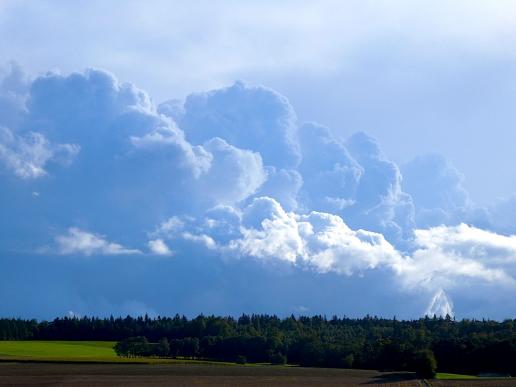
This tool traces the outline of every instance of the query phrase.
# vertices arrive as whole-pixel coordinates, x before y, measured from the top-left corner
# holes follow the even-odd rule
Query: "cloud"
[[[153,113],[154,109],[150,98],[147,93],[137,88],[132,83],[120,83],[115,76],[107,71],[95,69],[88,69],[81,73],[76,72],[68,75],[63,75],[56,72],[50,72],[34,79],[30,85],[29,96],[27,107],[33,120],[61,130],[58,135],[72,138],[89,139],[95,140],[94,130],[103,132],[121,116],[135,112],[143,113]],[[136,130],[139,123],[138,116],[133,116],[133,122],[130,129]],[[94,128],[93,123],[99,127]]]
[[[402,280],[404,286],[411,288],[418,288],[437,289],[442,288],[451,289],[467,285],[476,282],[491,283],[510,288],[516,284],[514,277],[516,273],[515,268],[516,253],[515,246],[516,236],[505,236],[466,225],[462,224],[456,226],[441,226],[428,229],[415,229],[415,248],[410,258],[401,265],[397,265],[393,267]]]
[[[242,219],[242,238],[231,241],[229,245],[229,249],[237,249],[239,253],[258,258],[277,259],[284,260],[304,266],[310,267],[320,272],[336,272],[340,274],[353,275],[367,269],[373,269],[381,265],[391,265],[393,261],[402,259],[401,255],[385,239],[381,234],[362,230],[352,231],[339,216],[326,213],[314,212],[304,215],[284,211],[274,199],[268,198],[256,198],[245,210]]]
[[[195,174],[207,168],[206,153],[197,147],[192,147],[184,138],[183,132],[169,119],[157,113],[149,95],[132,84],[119,82],[113,74],[102,70],[89,69],[82,73],[74,73],[65,76],[57,73],[51,73],[35,78],[31,84],[27,104],[28,113],[27,121],[24,126],[30,125],[43,133],[52,133],[53,137],[61,141],[79,143],[83,151],[80,161],[86,164],[105,163],[132,150],[131,145],[139,149],[164,148],[169,159],[177,165],[192,169]]]
[[[464,177],[452,164],[449,160],[438,154],[430,154],[417,157],[402,167],[403,177],[403,189],[410,194],[414,201],[416,208],[416,221],[419,227],[429,227],[444,224],[455,224],[461,219],[472,204],[463,183]]]
[[[345,209],[343,213],[353,227],[360,227],[383,233],[392,242],[401,244],[412,237],[411,233],[414,226],[414,211],[412,199],[402,188],[402,176],[398,166],[384,155],[376,139],[362,132],[358,132],[349,138],[345,145],[350,154],[359,164],[363,170],[356,191],[354,205]]]
[[[216,217],[211,210],[203,220],[190,219],[181,226],[188,231],[188,240],[196,240],[191,236],[197,234],[212,241],[212,247],[217,246],[221,252],[228,253],[233,252],[240,256],[247,256],[265,260],[281,260],[312,267],[321,272],[333,271],[343,274],[351,275],[359,271],[402,259],[401,255],[380,234],[362,230],[352,231],[339,216],[325,213],[313,212],[304,215],[285,211],[277,201],[268,197],[255,198],[241,213],[230,207],[215,209]],[[232,239],[219,240],[220,236],[226,237],[232,235]],[[169,237],[181,237],[185,234],[177,233]]]
[[[69,176],[66,185],[58,179],[54,182],[56,194],[79,197],[89,185],[100,188],[84,200],[90,203],[87,207],[102,206],[102,213],[127,212],[133,200],[142,202],[141,218],[157,218],[160,212],[201,213],[212,206],[237,203],[264,195],[273,197],[289,210],[334,212],[345,217],[351,225],[385,233],[388,239],[394,242],[407,239],[411,228],[411,199],[401,191],[399,169],[384,157],[374,139],[362,134],[351,137],[347,146],[333,137],[326,128],[313,124],[305,124],[298,130],[295,112],[286,98],[267,88],[247,86],[239,81],[230,87],[205,93],[191,94],[182,107],[175,101],[156,108],[147,94],[130,83],[120,83],[114,75],[100,70],[90,69],[82,73],[63,75],[54,72],[35,78],[28,89],[26,118],[20,126],[22,130],[29,127],[37,128],[42,139],[78,144],[81,150],[74,162],[74,173]],[[34,162],[13,161],[28,169],[34,167],[32,174],[44,175],[43,163],[51,156],[45,154]],[[105,227],[105,220],[97,219],[97,226]],[[111,199],[115,192],[125,200]],[[59,145],[64,151],[72,145]],[[353,157],[347,150],[351,146]],[[88,174],[88,180],[81,179]]]
[[[34,132],[30,132],[22,136],[18,135],[7,128],[0,127],[0,160],[8,170],[12,171],[17,176],[24,179],[28,179],[41,177],[47,174],[46,167],[47,163],[52,161],[64,165],[70,164],[80,151],[80,146],[73,144],[63,144],[53,145],[40,133]]]
[[[341,274],[352,275],[368,269],[372,269],[384,265],[392,265],[404,257],[380,234],[363,230],[352,231],[339,216],[326,213],[314,212],[307,214],[300,214],[285,211],[277,201],[269,197],[257,197],[241,211],[228,206],[216,208],[207,212],[203,219],[171,219],[161,225],[160,230],[167,229],[168,224],[181,224],[180,228],[171,233],[161,233],[171,238],[182,238],[194,242],[201,242],[211,249],[216,249],[223,254],[232,254],[243,257],[253,257],[260,260],[269,261],[277,260],[312,268],[320,272],[336,272]]]
[[[11,62],[4,66],[0,66],[0,124],[9,127],[16,126],[19,122],[22,115],[26,112],[25,103],[30,82],[22,67],[17,62]]]
[[[65,255],[73,255],[75,254],[88,256],[93,255],[123,255],[140,254],[141,252],[135,249],[129,249],[117,243],[107,241],[102,235],[94,234],[75,227],[71,227],[66,234],[57,236],[55,239],[58,246],[58,253]]]
[[[401,169],[383,153],[377,139],[360,132],[341,142],[328,128],[315,123],[298,124],[295,111],[286,98],[270,89],[237,83],[229,87],[189,96],[185,102],[169,101],[157,107],[147,93],[105,71],[92,69],[67,75],[52,72],[30,80],[14,72],[4,89],[14,90],[22,107],[10,126],[0,128],[0,164],[16,178],[2,173],[0,191],[5,200],[1,202],[0,236],[14,252],[29,241],[37,246],[54,237],[58,253],[66,255],[133,255],[142,260],[149,254],[175,256],[179,266],[192,264],[186,258],[195,255],[213,267],[225,261],[218,271],[251,262],[266,268],[280,267],[315,277],[322,272],[348,283],[373,276],[383,290],[435,297],[428,311],[451,312],[451,298],[456,300],[490,287],[510,289],[514,286],[516,246],[515,237],[510,235],[510,221],[501,217],[497,226],[490,215],[500,211],[510,213],[511,201],[485,209],[474,205],[463,187],[463,176],[441,156],[422,156]],[[134,249],[109,241],[106,237],[74,227],[56,237],[48,230],[65,229],[71,224],[87,224],[117,240],[131,240]]]
[[[306,209],[332,213],[345,217],[347,222],[355,228],[363,228],[382,233],[393,243],[403,245],[412,237],[411,232],[414,227],[414,219],[412,198],[402,188],[402,176],[398,166],[384,155],[376,139],[362,132],[354,134],[345,143],[335,138],[327,128],[314,123],[308,123],[300,127],[299,136],[303,154],[303,158],[299,167],[304,183],[300,191],[300,200]]]
[[[113,74],[102,70],[89,69],[82,73],[74,73],[67,75],[51,73],[35,78],[30,86],[27,105],[28,114],[22,127],[32,127],[44,134],[48,133],[52,138],[62,141],[80,144],[82,149],[80,161],[83,167],[101,164],[105,170],[108,163],[112,163],[114,158],[133,153],[138,150],[145,151],[152,149],[159,156],[166,152],[168,160],[180,167],[190,169],[195,174],[199,174],[209,166],[209,157],[201,148],[192,146],[185,140],[183,132],[178,128],[173,121],[158,113],[148,94],[129,83],[120,83]]]
[[[177,120],[180,126],[185,132],[187,139],[194,144],[201,144],[215,137],[220,137],[231,145],[241,148],[259,152],[265,165],[286,168],[296,167],[301,158],[297,136],[296,115],[287,98],[268,88],[247,86],[242,82],[237,82],[229,87],[209,92],[192,94],[188,96],[184,104],[184,113]]]
[[[217,137],[210,140],[204,143],[203,148],[212,155],[213,159],[209,171],[198,179],[199,198],[202,200],[207,197],[212,198],[212,204],[230,204],[241,201],[245,199],[256,191],[266,180],[267,176],[262,164],[262,159],[259,153],[237,148],[229,144],[225,141]]]
[[[299,204],[298,194],[301,188],[304,184],[302,176],[297,170],[289,169],[280,169],[270,166],[265,168],[267,179],[256,193],[256,197],[263,196],[274,197],[283,207],[289,210],[293,210],[297,208]]]
[[[330,132],[328,128],[312,123],[308,123],[301,126],[299,130],[299,135],[303,157],[299,169],[303,177],[302,198],[306,201],[305,206],[318,211],[339,212],[345,208],[354,204],[356,197],[356,190],[363,172],[363,168],[349,153],[344,144],[335,138]]]
[[[162,239],[155,239],[153,240],[149,240],[148,245],[148,247],[153,254],[164,256],[168,256],[173,254],[172,252],[167,245]]]
[[[183,130],[170,118],[158,112],[147,93],[128,83],[119,82],[114,75],[103,70],[89,69],[84,72],[65,75],[53,72],[35,78],[23,89],[26,108],[16,129],[2,128],[0,134],[0,164],[20,178],[31,179],[52,174],[51,179],[44,180],[46,194],[39,203],[48,213],[73,214],[74,219],[65,219],[60,215],[32,219],[37,227],[46,223],[60,222],[53,227],[65,227],[76,219],[87,218],[93,226],[110,232],[118,232],[112,220],[116,218],[123,224],[124,234],[136,238],[143,238],[131,224],[140,224],[143,229],[152,227],[163,217],[162,213],[195,213],[219,204],[232,204],[246,199],[260,188],[268,176],[258,152],[239,148],[219,138],[211,138],[199,145],[194,145],[186,140]],[[1,190],[15,194],[16,181],[6,181]],[[70,171],[65,172],[50,167],[54,164],[69,165],[73,159]],[[8,211],[24,211],[15,208]]]
[[[474,284],[478,287],[488,285],[508,289],[516,287],[516,236],[505,236],[466,225],[439,227],[415,230],[414,249],[409,252],[400,251],[385,239],[382,234],[361,229],[353,230],[337,215],[319,212],[300,214],[285,211],[276,200],[266,197],[255,198],[242,212],[228,208],[219,209],[219,219],[226,219],[218,223],[209,214],[203,219],[189,219],[181,224],[182,231],[168,237],[183,239],[200,244],[225,256],[250,257],[265,263],[283,262],[322,273],[335,273],[347,276],[362,276],[374,270],[387,271],[392,282],[406,292],[422,292],[434,295],[427,311],[440,315],[453,314],[451,298],[444,293],[444,289],[456,291]],[[220,234],[226,239],[219,239]]]
[[[279,204],[274,199],[263,197],[254,199],[252,203],[245,209],[242,218],[241,238],[231,241],[228,247],[233,250],[237,250],[241,254],[253,257],[262,258],[274,258],[294,262],[304,254],[303,249],[303,242],[298,229],[298,224],[293,214],[286,213]]]
[[[456,226],[440,226],[422,230],[416,230],[416,244],[428,250],[440,250],[446,253],[463,256],[488,263],[516,263],[516,235],[506,236],[464,224]]]
[[[33,185],[32,189],[41,193],[39,205],[43,210],[31,216],[32,228],[44,232],[45,224],[51,223],[53,227],[62,228],[86,218],[92,226],[110,233],[120,232],[142,240],[141,229],[130,225],[139,224],[145,229],[155,224],[162,213],[184,205],[189,199],[186,194],[198,176],[210,169],[212,155],[200,146],[193,146],[185,140],[183,132],[168,118],[158,113],[148,94],[128,83],[119,82],[114,75],[102,70],[90,69],[83,72],[64,75],[52,72],[34,78],[26,89],[25,110],[16,127],[2,130],[0,141],[0,162],[17,175],[26,179],[40,177],[42,186]],[[21,188],[15,180],[4,179],[1,189],[3,195],[19,196]],[[23,203],[11,204],[9,208],[3,208],[4,213],[24,213]],[[71,164],[69,169],[53,169],[52,164]],[[22,218],[16,218],[13,223],[23,223]],[[183,185],[183,189],[178,192],[177,185]],[[118,218],[119,224],[115,226],[113,220]]]
[[[382,152],[376,139],[362,132],[358,132],[349,138],[346,142],[346,147],[355,160],[363,167],[363,173],[360,179],[356,194],[358,198],[357,207],[370,211],[384,205],[388,205],[396,202],[401,194],[401,174],[396,164],[388,160]]]

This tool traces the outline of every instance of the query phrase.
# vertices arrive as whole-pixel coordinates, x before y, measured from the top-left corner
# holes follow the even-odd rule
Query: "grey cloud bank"
[[[253,312],[291,313],[297,305],[309,305],[309,312],[419,316],[423,313],[453,314],[482,317],[510,318],[516,304],[508,300],[515,289],[516,259],[516,227],[497,213],[513,209],[511,198],[487,209],[474,204],[463,186],[463,176],[441,155],[424,155],[400,167],[385,155],[377,140],[360,131],[342,142],[321,124],[299,122],[295,110],[286,97],[269,88],[237,82],[226,88],[192,94],[183,101],[169,101],[156,106],[147,93],[105,71],[92,69],[67,75],[51,73],[31,79],[15,63],[5,67],[0,87],[0,212],[0,257],[11,276],[2,286],[0,314],[61,313],[72,310],[80,314],[103,314],[107,309],[96,305],[116,305],[119,311],[131,304],[160,314],[204,312],[227,313]],[[39,273],[55,283],[47,287],[42,278],[14,297],[20,306],[9,300],[13,289],[25,286],[28,275],[21,269],[36,256],[48,265]],[[112,276],[118,285],[95,290],[87,281],[73,287],[59,276],[76,276],[82,270],[91,281]],[[48,307],[36,306],[35,287],[41,288]],[[114,288],[135,286],[126,297]],[[496,292],[507,295],[493,302]],[[343,292],[345,300],[336,300]],[[358,290],[369,286],[367,293]]]

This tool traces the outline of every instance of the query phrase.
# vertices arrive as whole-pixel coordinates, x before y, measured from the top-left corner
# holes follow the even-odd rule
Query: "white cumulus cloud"
[[[515,288],[516,262],[516,236],[505,236],[462,224],[458,226],[443,226],[422,230],[415,230],[414,248],[409,251],[401,251],[387,241],[382,234],[360,229],[352,230],[339,215],[317,212],[302,214],[285,211],[277,201],[268,197],[260,197],[253,200],[242,212],[218,209],[216,217],[209,213],[203,220],[189,219],[181,223],[182,232],[176,233],[175,237],[202,244],[211,250],[218,250],[222,255],[233,254],[243,257],[251,257],[267,262],[277,260],[321,272],[333,272],[347,276],[362,275],[368,270],[385,269],[393,275],[390,280],[407,292],[420,291],[433,295],[431,304],[427,309],[427,314],[453,315],[452,301],[444,289],[455,290],[474,283],[478,286],[485,284],[509,288]],[[170,219],[170,223],[179,224],[179,219]],[[231,239],[225,240],[221,236],[233,235]]]
[[[151,252],[157,255],[166,256],[172,255],[173,254],[169,247],[168,246],[163,240],[158,238],[159,239],[154,239],[149,241],[148,243],[148,247]]]
[[[117,243],[107,241],[102,235],[94,234],[75,227],[71,227],[66,234],[57,236],[55,239],[58,246],[58,250],[60,254],[67,255],[77,254],[89,256],[92,255],[120,255],[141,254],[139,250],[127,248]]]
[[[46,165],[50,160],[65,165],[70,163],[79,152],[80,148],[78,145],[66,144],[52,145],[45,136],[37,132],[30,132],[22,136],[17,134],[5,127],[0,127],[0,160],[8,170],[12,171],[17,176],[24,179],[38,178],[47,174],[45,169]]]

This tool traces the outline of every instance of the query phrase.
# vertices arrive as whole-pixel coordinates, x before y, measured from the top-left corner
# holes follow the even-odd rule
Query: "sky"
[[[63,315],[242,313],[376,315],[416,318],[425,314],[448,314],[460,317],[515,318],[516,230],[515,112],[516,82],[516,5],[511,1],[185,1],[1,1],[0,6],[0,285],[0,316],[47,318]]]

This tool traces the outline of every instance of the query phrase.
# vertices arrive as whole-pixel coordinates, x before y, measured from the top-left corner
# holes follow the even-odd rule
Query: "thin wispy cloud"
[[[141,252],[136,249],[129,249],[117,243],[111,242],[107,240],[103,236],[85,231],[75,227],[71,227],[65,235],[59,235],[55,238],[58,248],[58,253],[65,255],[84,255],[88,256],[93,255],[123,255],[140,254]]]

